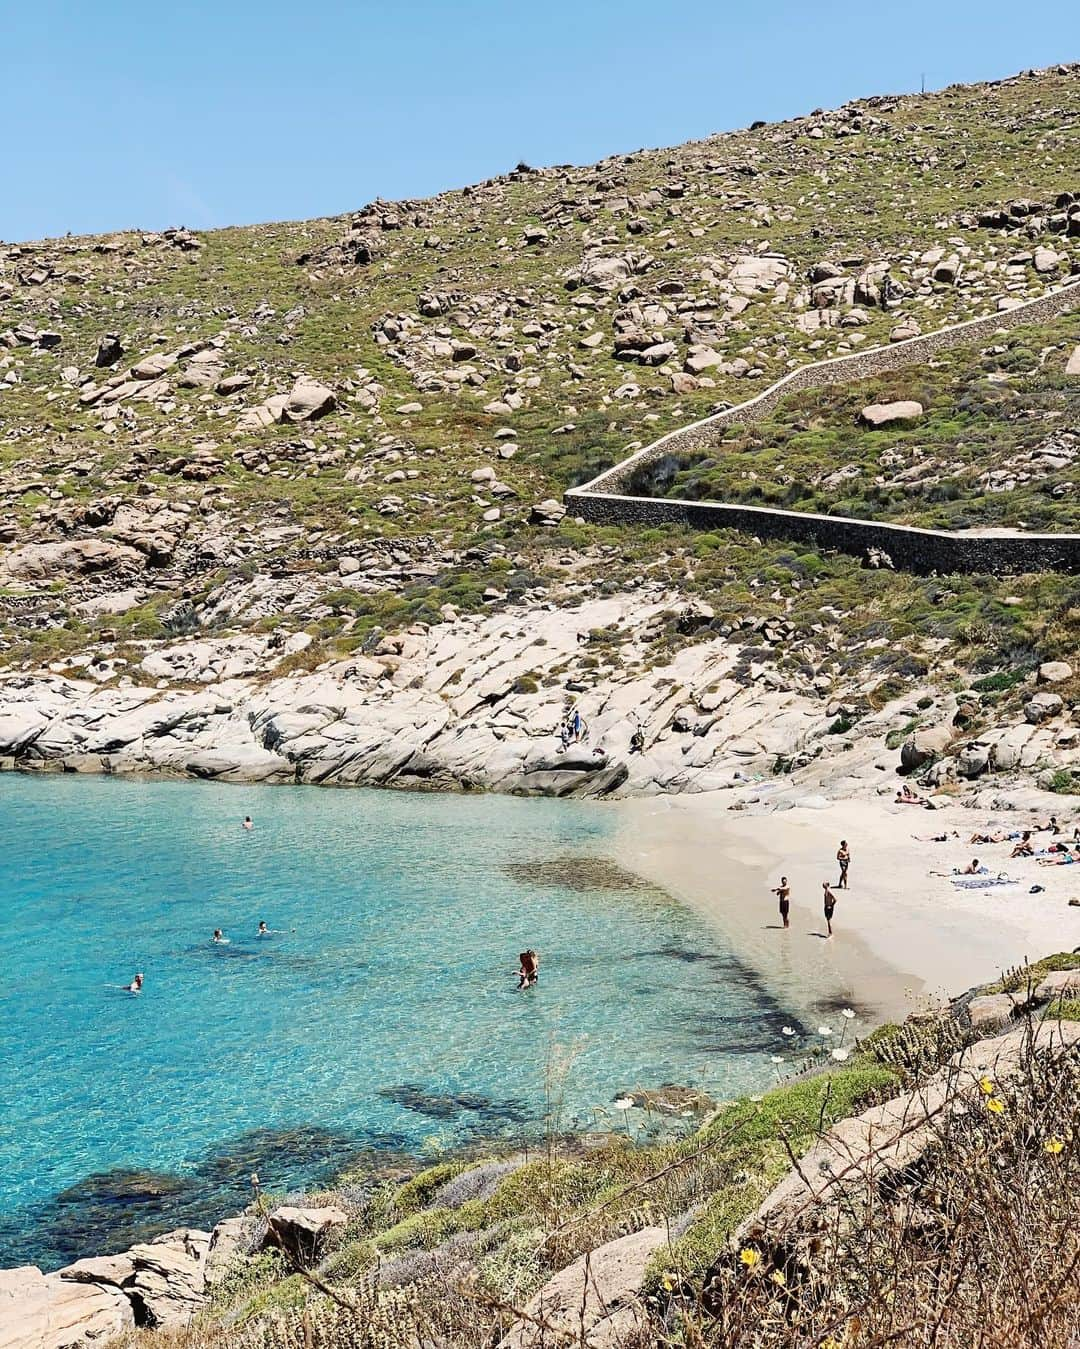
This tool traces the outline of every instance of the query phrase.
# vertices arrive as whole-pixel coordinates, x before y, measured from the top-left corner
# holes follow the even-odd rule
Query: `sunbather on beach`
[[[1037,859],[1039,865],[1048,866],[1070,865],[1080,862],[1080,850],[1073,852],[1065,850]]]
[[[966,875],[978,875],[985,869],[981,867],[980,862],[978,858],[974,858],[959,874]]]
[[[1000,843],[1009,840],[1009,835],[1001,830],[991,833],[983,833],[977,832],[973,833],[969,840],[969,844],[978,844],[980,845]]]
[[[1028,857],[1032,856],[1034,852],[1034,848],[1031,842],[1031,831],[1024,831],[1019,841],[1017,841],[1010,855],[1012,857]]]

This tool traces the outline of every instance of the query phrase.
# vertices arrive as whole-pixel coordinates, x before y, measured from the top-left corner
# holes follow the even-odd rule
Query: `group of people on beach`
[[[839,869],[839,877],[834,888],[828,880],[822,881],[823,899],[823,909],[828,939],[834,935],[832,922],[837,903],[836,890],[841,889],[847,890],[851,857],[849,846],[846,840],[841,840],[836,856]],[[779,886],[773,888],[771,892],[778,897],[779,912],[783,929],[790,928],[790,908],[791,888],[787,877],[782,875]]]

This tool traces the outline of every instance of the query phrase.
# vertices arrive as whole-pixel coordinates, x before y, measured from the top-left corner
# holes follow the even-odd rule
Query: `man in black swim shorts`
[[[790,889],[787,876],[782,876],[780,885],[771,891],[778,896],[779,912],[785,929],[789,928],[790,894]]]
[[[823,882],[823,890],[824,912],[828,935],[831,938],[833,934],[832,923],[832,918],[835,910],[836,902],[836,897],[827,880]]]

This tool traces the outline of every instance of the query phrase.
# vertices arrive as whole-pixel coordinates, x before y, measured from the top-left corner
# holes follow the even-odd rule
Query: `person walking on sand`
[[[773,888],[771,892],[778,897],[779,912],[784,929],[788,929],[790,925],[789,917],[790,907],[790,888],[787,876],[782,876],[779,887]]]
[[[832,920],[836,904],[836,895],[827,881],[823,881],[823,897],[824,915],[827,928],[827,934],[830,939],[833,935]]]
[[[842,839],[836,855],[840,870],[837,888],[848,889],[848,876],[851,859],[847,841]]]

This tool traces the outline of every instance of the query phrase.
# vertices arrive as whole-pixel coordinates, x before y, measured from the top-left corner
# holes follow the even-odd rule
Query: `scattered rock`
[[[873,429],[878,429],[899,423],[913,421],[922,416],[924,412],[923,405],[911,399],[884,404],[875,404],[864,407],[860,414],[860,420],[867,426]]]

